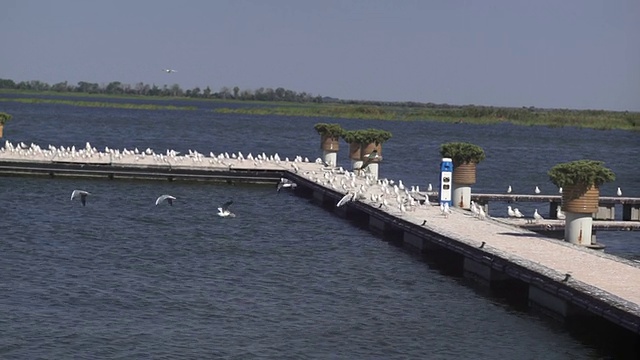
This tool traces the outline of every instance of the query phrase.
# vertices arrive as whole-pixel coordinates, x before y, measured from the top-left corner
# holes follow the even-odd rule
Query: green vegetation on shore
[[[541,109],[531,108],[508,108],[473,106],[430,107],[355,105],[329,104],[295,104],[288,106],[249,108],[224,108],[216,110],[217,112],[242,114],[263,115],[296,116],[366,119],[406,121],[435,121],[460,123],[483,124],[509,123],[530,126],[538,125],[554,127],[561,127],[568,126],[608,130],[613,129],[640,131],[640,113],[597,110]]]
[[[89,101],[78,101],[62,99],[23,98],[0,98],[0,101],[8,102],[6,101],[34,104],[42,103],[51,104],[58,104],[85,107],[115,108],[145,110],[194,110],[198,107],[192,106],[179,106],[167,105],[145,104],[124,103]]]
[[[254,90],[224,87],[217,92],[208,87],[183,90],[178,84],[158,86],[154,84],[137,83],[133,86],[116,81],[104,85],[82,81],[75,85],[62,82],[52,85],[39,81],[28,81],[15,82],[9,79],[0,79],[0,94],[20,94],[19,98],[0,98],[0,101],[14,101],[26,103],[53,103],[77,106],[156,110],[194,110],[198,106],[180,106],[145,104],[134,104],[127,102],[100,102],[99,98],[120,99],[136,99],[151,103],[160,100],[175,100],[199,102],[211,101],[250,104],[255,106],[216,109],[215,112],[258,115],[295,116],[386,120],[395,121],[436,121],[454,123],[484,124],[507,123],[526,126],[577,127],[607,130],[613,129],[640,131],[640,112],[593,110],[547,109],[531,107],[501,107],[470,105],[457,105],[428,103],[345,100],[299,92],[281,88],[261,88]],[[97,101],[75,101],[68,98],[77,96],[90,97]],[[34,95],[44,95],[50,98],[41,98]],[[264,105],[255,107],[256,103]]]

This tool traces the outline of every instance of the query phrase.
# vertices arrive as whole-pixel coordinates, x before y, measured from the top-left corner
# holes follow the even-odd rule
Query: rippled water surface
[[[196,183],[0,177],[0,358],[323,358],[401,359],[410,358],[484,358],[561,359],[594,358],[607,354],[550,322],[516,310],[467,286],[464,280],[451,277],[307,201],[267,186],[236,186]],[[313,124],[327,119],[254,117],[216,114],[203,107],[195,111],[150,111],[84,108],[55,105],[29,105],[7,102],[0,110],[15,115],[5,129],[6,139],[44,145],[84,146],[86,141],[99,148],[150,147],[157,151],[194,149],[204,153],[228,151],[279,153],[281,157],[300,155],[314,158],[320,154]],[[617,183],[603,189],[605,194],[620,185],[628,196],[640,195],[640,180],[636,166],[639,135],[624,132],[514,127],[338,120],[346,128],[383,127],[395,135],[384,147],[381,176],[403,179],[406,184],[437,184],[438,145],[449,140],[468,140],[483,146],[489,155],[479,170],[478,192],[503,191],[510,183],[516,192],[530,192],[537,184],[547,193],[554,191],[545,174],[549,167],[558,162],[583,157],[602,159],[619,175]],[[598,233],[610,253],[640,258],[640,239],[636,233]],[[232,199],[237,218],[223,219],[214,215],[219,203]],[[92,192],[86,207],[69,200],[73,188]],[[155,197],[168,192],[178,198],[174,206],[154,206]],[[341,163],[347,164],[346,154],[341,154]]]

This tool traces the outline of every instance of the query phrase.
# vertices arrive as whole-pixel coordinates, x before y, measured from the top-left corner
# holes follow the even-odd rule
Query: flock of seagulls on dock
[[[541,194],[541,190],[540,190],[539,186],[536,185],[534,191],[534,193],[538,195]],[[620,187],[617,187],[616,194],[619,197],[623,196],[622,195],[622,191]],[[507,194],[511,194],[513,190],[511,185],[509,185],[506,191]],[[563,193],[563,188],[561,187],[558,188],[558,193],[561,194]]]
[[[175,165],[214,166],[221,166],[231,168],[235,166],[244,165],[259,167],[270,163],[279,164],[292,162],[293,171],[298,171],[297,163],[310,161],[307,157],[297,156],[291,160],[287,156],[283,161],[278,154],[268,155],[264,153],[254,155],[250,152],[246,156],[241,152],[233,153],[225,152],[218,154],[211,152],[207,155],[190,149],[184,154],[168,148],[165,153],[157,153],[149,147],[141,151],[137,148],[120,150],[107,147],[102,152],[87,142],[84,148],[47,145],[46,149],[32,143],[28,145],[23,142],[14,145],[6,139],[4,147],[0,147],[0,154],[5,153],[13,157],[24,159],[35,160],[39,158],[46,161],[77,161],[113,163],[122,162],[140,163],[164,165],[169,164]]]
[[[66,161],[89,162],[93,159],[102,159],[106,162],[129,161],[133,164],[139,161],[170,164],[200,163],[231,168],[245,162],[245,165],[258,167],[270,163],[280,164],[290,166],[293,172],[300,173],[302,163],[310,163],[309,158],[297,156],[291,161],[287,158],[281,160],[278,154],[268,156],[264,153],[254,156],[250,153],[245,156],[241,152],[233,153],[224,152],[217,155],[210,151],[209,156],[190,149],[186,155],[171,149],[163,153],[157,153],[150,148],[143,149],[122,150],[105,147],[104,151],[100,151],[87,142],[84,148],[57,146],[50,145],[44,148],[32,143],[28,145],[22,142],[13,144],[7,140],[4,147],[0,147],[0,155],[5,153],[14,158],[18,158]],[[441,215],[446,219],[453,213],[447,202],[439,203],[436,198],[433,205],[429,195],[435,196],[432,185],[429,184],[426,192],[422,192],[418,186],[406,186],[402,180],[376,179],[369,172],[356,170],[349,171],[339,167],[329,166],[319,157],[314,163],[321,166],[318,170],[304,171],[303,175],[308,179],[344,194],[335,206],[340,207],[350,202],[366,201],[379,208],[396,209],[401,213],[409,212],[431,205],[439,206]],[[519,209],[507,206],[507,215],[511,218],[520,218],[530,221],[537,222],[544,219],[536,209],[531,217],[527,218]],[[471,212],[474,217],[483,220],[489,217],[483,206],[471,202]],[[83,190],[73,190],[70,200],[79,199],[84,207],[87,203],[87,197],[92,194]],[[290,180],[282,178],[275,189],[279,192],[283,189],[295,189],[297,185]],[[228,209],[232,202],[227,202],[219,207],[218,215],[222,217],[232,217],[236,216]],[[171,207],[176,198],[165,193],[156,199],[156,206],[166,201]],[[558,219],[566,219],[559,206],[556,214]],[[534,193],[541,194],[540,186],[535,186]],[[511,193],[513,189],[510,184],[507,189],[507,193]],[[617,195],[621,197],[622,191],[618,186]],[[368,156],[371,161],[377,156]],[[364,165],[360,169],[367,169]]]

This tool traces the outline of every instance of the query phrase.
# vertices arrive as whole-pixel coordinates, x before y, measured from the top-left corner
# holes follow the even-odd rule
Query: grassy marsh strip
[[[619,112],[599,110],[534,109],[522,108],[463,107],[441,108],[424,108],[380,106],[347,105],[325,104],[315,104],[311,105],[296,105],[272,107],[240,108],[233,109],[223,108],[214,111],[224,113],[260,115],[323,117],[401,121],[435,121],[457,123],[485,124],[510,123],[518,125],[560,127],[566,126],[608,130],[612,129],[640,131],[640,113],[630,112]]]
[[[0,101],[11,102],[16,102],[32,104],[60,104],[73,106],[86,107],[114,108],[127,109],[152,110],[195,110],[198,108],[194,106],[178,106],[168,105],[146,104],[121,103],[109,102],[87,101],[81,101],[58,99],[25,98],[0,98]]]

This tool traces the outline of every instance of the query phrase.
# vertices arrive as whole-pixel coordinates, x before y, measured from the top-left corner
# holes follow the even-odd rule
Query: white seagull
[[[510,193],[512,192],[512,188],[511,185],[509,185],[507,191],[507,193],[511,194]]]
[[[538,186],[536,186],[534,191],[535,191],[536,194],[540,194],[541,192],[541,191]]]
[[[622,196],[622,192],[620,187],[618,187],[617,190],[617,196]]]
[[[516,214],[510,205],[509,205],[507,209],[508,216],[511,217],[516,217]]]
[[[516,208],[514,210],[515,217],[518,218],[522,218],[525,216],[518,210],[520,209]]]
[[[163,69],[164,72],[169,73],[173,73],[178,71],[171,69],[170,69]]]
[[[537,222],[544,219],[538,212],[536,208],[533,215],[533,217],[535,221],[536,222]]]
[[[80,197],[80,200],[83,206],[86,206],[86,200],[88,195],[90,195],[90,193],[86,191],[82,190],[73,190],[71,197],[71,201],[72,200],[77,197]]]
[[[235,214],[233,213],[229,210],[229,206],[234,202],[232,201],[227,201],[227,202],[222,205],[222,206],[218,208],[218,212],[217,215],[221,217],[235,217]]]
[[[279,183],[277,185],[277,192],[278,192],[283,188],[289,188],[293,189],[297,187],[297,184],[290,180],[286,178],[281,178]]]
[[[561,211],[561,207],[559,205],[556,209],[556,215],[557,219],[561,220],[565,220],[566,219],[566,215]]]
[[[356,193],[346,193],[348,194],[344,195],[336,205],[336,207],[340,207],[349,202],[354,200],[356,196]]]
[[[162,201],[166,200],[171,207],[173,204],[173,200],[177,199],[176,198],[170,195],[165,194],[160,196],[156,199],[155,205],[158,206]]]

